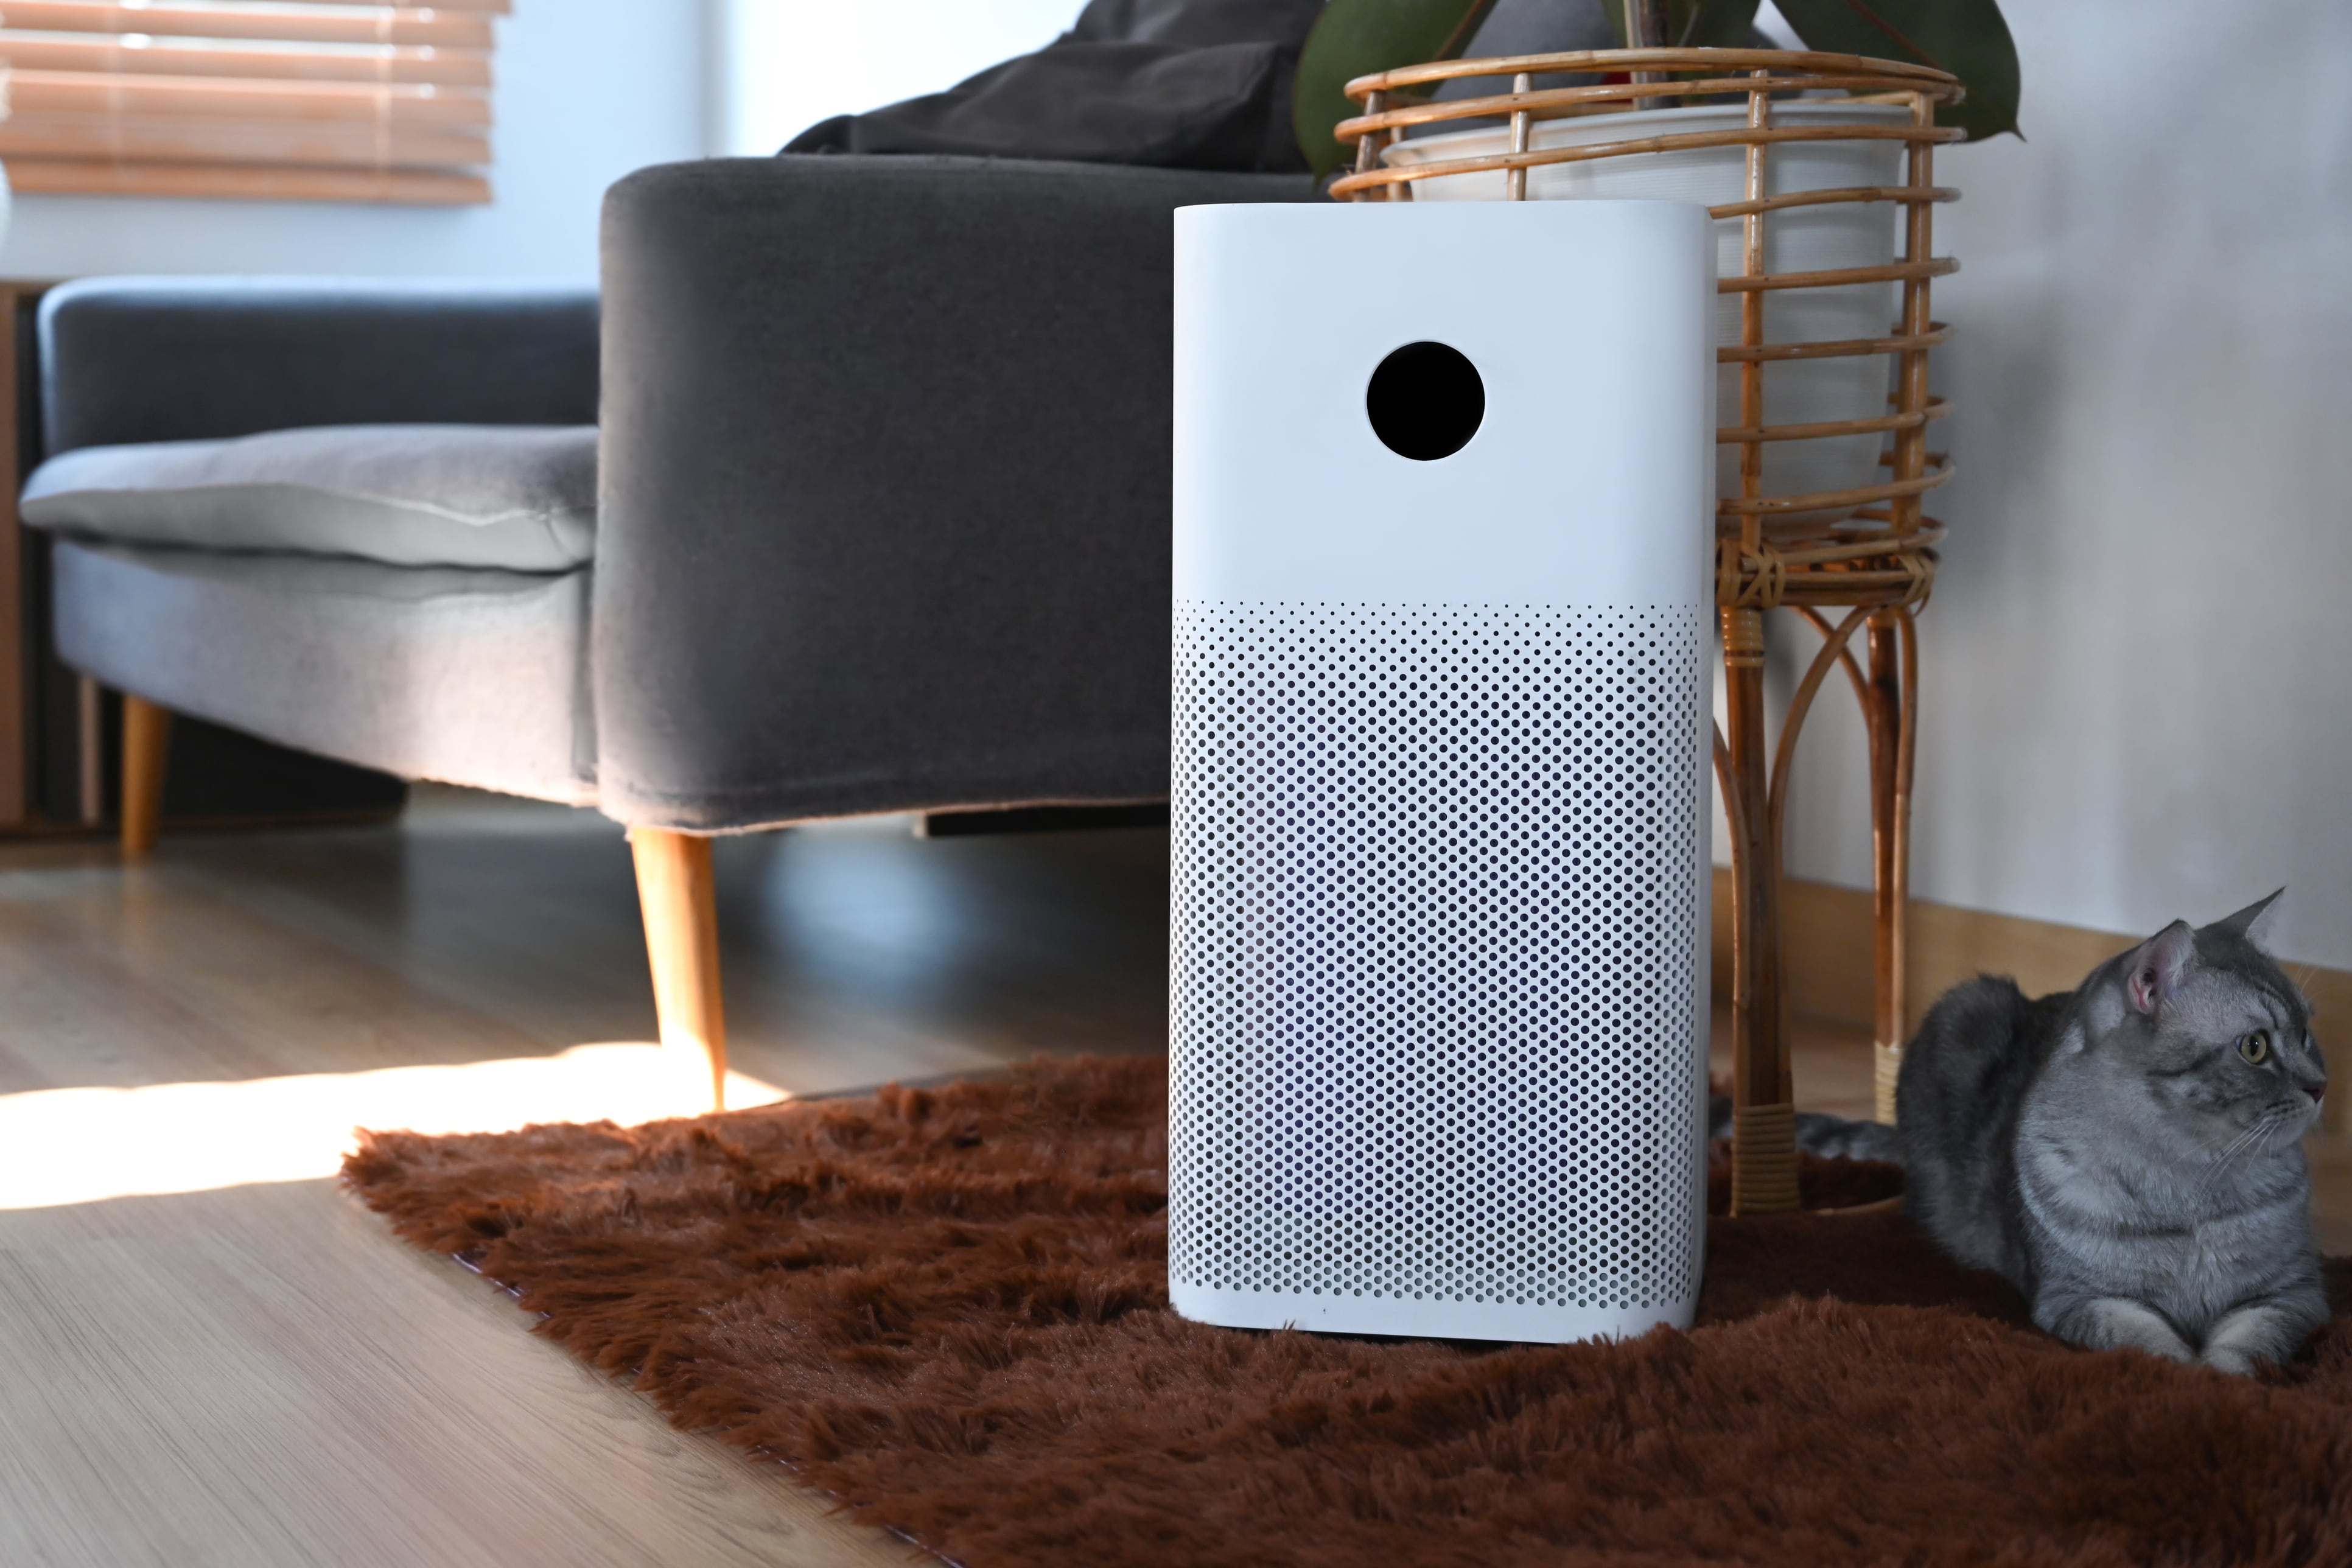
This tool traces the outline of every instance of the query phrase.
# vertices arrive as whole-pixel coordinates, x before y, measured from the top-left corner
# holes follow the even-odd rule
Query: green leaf
[[[1297,71],[1294,100],[1294,127],[1301,152],[1318,176],[1336,172],[1352,160],[1353,145],[1340,143],[1331,133],[1336,123],[1363,111],[1343,93],[1345,83],[1360,76],[1412,65],[1458,58],[1495,0],[1329,0],[1305,44]]]
[[[1933,65],[1958,77],[1968,90],[1963,103],[1939,109],[1938,123],[1963,127],[1971,141],[2015,132],[2020,93],[2020,69],[2014,44],[1996,0],[1777,0],[1780,13],[1810,49]]]

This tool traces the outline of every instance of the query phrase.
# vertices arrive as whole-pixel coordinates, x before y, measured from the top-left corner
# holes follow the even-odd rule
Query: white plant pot
[[[1729,145],[1538,166],[1528,170],[1527,195],[1532,200],[1661,199],[1719,205],[1746,198],[1745,148]],[[1896,259],[1899,208],[1883,201],[1776,210],[1767,220],[1766,269],[1777,273],[1882,266]],[[1885,355],[1768,363],[1764,376],[1764,424],[1790,425],[1884,416],[1892,381]],[[1770,343],[1877,338],[1892,331],[1898,305],[1895,284],[1872,283],[1767,292],[1764,338]],[[1790,142],[1772,146],[1766,161],[1768,195],[1901,183],[1904,143],[1889,141]],[[1852,489],[1880,482],[1881,434],[1767,443],[1764,449],[1763,495],[1784,496]],[[1529,142],[1538,151],[1662,135],[1735,130],[1748,121],[1745,103],[1647,110],[1537,122]],[[1401,169],[1509,152],[1508,129],[1497,127],[1409,139],[1386,149],[1384,162]],[[1773,117],[1780,125],[1903,124],[1912,118],[1906,107],[1835,101],[1776,103]],[[1413,182],[1417,201],[1503,201],[1507,176],[1497,171],[1442,176]],[[1742,272],[1743,221],[1732,217],[1715,223],[1718,277]],[[1717,422],[1725,429],[1740,426],[1738,366],[1722,365],[1717,370]],[[1740,342],[1740,296],[1718,297],[1715,326],[1718,346]],[[1739,495],[1738,446],[1721,446],[1716,458],[1718,496]]]

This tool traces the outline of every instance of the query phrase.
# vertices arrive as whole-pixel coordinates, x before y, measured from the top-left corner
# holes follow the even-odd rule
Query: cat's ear
[[[2282,888],[2272,894],[2213,923],[2206,929],[2218,935],[2241,939],[2259,947],[2266,947],[2265,938],[2278,902],[2285,889]]]
[[[2185,921],[2176,921],[2132,953],[2123,989],[2131,1008],[2143,1015],[2153,1015],[2161,1002],[2178,993],[2194,956],[2194,932]]]

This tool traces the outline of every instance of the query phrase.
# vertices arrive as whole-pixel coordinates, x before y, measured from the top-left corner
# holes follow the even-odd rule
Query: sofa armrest
[[[603,808],[630,823],[709,832],[835,815],[1020,802],[1135,799],[1165,795],[1169,764],[1172,210],[1189,204],[1318,199],[1307,177],[924,157],[789,156],[659,166],[628,176],[607,194],[604,228],[604,402],[593,654]]]
[[[296,426],[387,423],[593,424],[597,416],[598,307],[593,291],[467,282],[352,282],[295,279],[101,278],[65,284],[44,297],[39,314],[45,447],[49,455],[90,445],[238,436]]]

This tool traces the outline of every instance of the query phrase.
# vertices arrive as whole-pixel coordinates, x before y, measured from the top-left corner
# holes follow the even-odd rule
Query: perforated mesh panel
[[[1198,1289],[1540,1306],[1654,1308],[1694,1292],[1695,1034],[1701,611],[1680,607],[1613,610],[1180,603],[1175,630],[1171,1226],[1171,1279]]]

